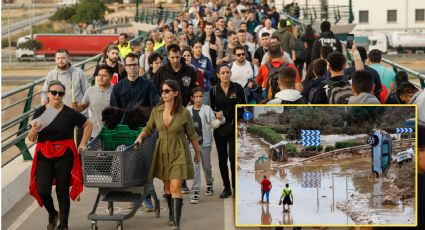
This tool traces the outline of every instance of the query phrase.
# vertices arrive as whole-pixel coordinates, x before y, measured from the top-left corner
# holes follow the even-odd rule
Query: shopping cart
[[[137,131],[129,130],[127,126],[120,125],[114,130],[108,130],[104,128],[99,135],[88,144],[88,150],[81,153],[82,162],[84,186],[98,188],[99,190],[95,203],[92,210],[88,215],[88,219],[92,221],[91,229],[97,229],[97,221],[116,221],[117,225],[116,228],[122,230],[123,228],[123,221],[132,217],[142,204],[144,196],[150,194],[154,200],[154,210],[157,218],[160,214],[160,204],[153,185],[153,180],[148,178],[151,163],[157,137],[156,133],[145,139],[140,147],[133,144],[138,134],[142,130]],[[126,214],[114,214],[114,202],[133,202],[133,209]],[[100,200],[108,202],[108,215],[101,215],[95,214]]]

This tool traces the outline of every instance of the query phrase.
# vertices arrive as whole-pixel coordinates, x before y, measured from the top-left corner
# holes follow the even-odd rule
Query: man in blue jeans
[[[264,203],[264,194],[266,197],[266,201],[267,199],[266,203],[269,203],[269,193],[272,187],[272,185],[270,181],[270,180],[267,179],[267,176],[264,176],[264,178],[261,182],[261,191],[262,193],[261,202]]]

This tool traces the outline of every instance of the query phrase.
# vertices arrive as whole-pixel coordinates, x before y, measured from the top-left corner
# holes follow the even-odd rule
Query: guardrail
[[[135,19],[136,22],[140,22],[150,24],[156,25],[159,19],[163,19],[166,24],[177,18],[178,14],[182,11],[166,9],[150,8],[143,8],[140,13],[139,17],[136,16]]]
[[[29,131],[28,127],[30,118],[36,110],[41,107],[37,100],[39,95],[42,93],[41,88],[45,81],[44,77],[5,93],[1,97],[3,106],[1,110],[3,115],[13,113],[18,115],[7,121],[1,123],[2,131],[2,140],[1,145],[2,157],[10,149],[15,146],[20,150],[16,155],[9,153],[8,154],[14,155],[5,161],[2,160],[2,167],[3,167],[22,154],[24,160],[32,160],[32,157],[28,150],[34,145],[34,143],[29,146],[26,146],[25,139]],[[86,72],[94,68],[100,61],[102,57],[102,53],[75,64],[74,66],[81,68],[85,72]],[[145,32],[132,40],[140,40],[149,34]],[[87,81],[92,82],[93,77],[89,77]]]
[[[352,9],[348,4],[348,6],[338,5],[300,5],[300,14],[298,20],[302,21],[307,24],[312,24],[318,20],[322,21],[326,20],[332,23],[336,24],[341,23],[345,23],[347,24],[353,22]],[[294,13],[292,9],[284,8],[281,12],[294,17]]]

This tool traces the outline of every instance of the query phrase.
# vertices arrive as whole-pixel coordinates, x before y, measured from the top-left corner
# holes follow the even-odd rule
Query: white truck
[[[420,53],[425,51],[425,33],[420,33],[398,32],[394,32],[386,34],[382,33],[374,34],[368,36],[369,44],[369,48],[368,46],[369,51],[373,49],[377,49],[382,51],[383,53],[387,53],[393,51],[401,52],[402,51],[409,50],[415,53],[415,52]]]

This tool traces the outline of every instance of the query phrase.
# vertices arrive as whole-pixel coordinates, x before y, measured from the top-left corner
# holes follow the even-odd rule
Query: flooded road
[[[271,171],[255,173],[255,160],[266,153],[264,149],[265,145],[257,139],[246,134],[243,139],[238,139],[238,166],[237,223],[241,225],[262,225],[323,224],[414,224],[415,211],[413,202],[400,202],[395,206],[381,205],[382,194],[390,185],[390,179],[378,180],[368,178],[370,171],[370,156],[350,156],[338,159],[318,161],[280,169],[278,164],[271,163]],[[283,212],[282,206],[278,204],[281,193],[286,183],[290,185],[295,199],[290,212]],[[261,203],[260,181],[266,174],[272,183],[273,187],[270,193],[270,204]],[[347,199],[351,202],[347,206],[350,210],[346,213],[336,207],[346,203]],[[390,168],[388,178],[395,178],[398,169]],[[357,216],[353,221],[352,216]]]

